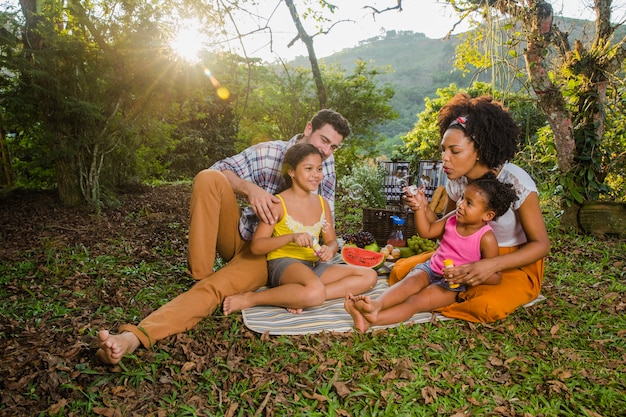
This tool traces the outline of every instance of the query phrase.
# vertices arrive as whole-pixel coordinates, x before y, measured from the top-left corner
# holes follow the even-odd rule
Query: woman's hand
[[[428,206],[428,201],[423,190],[424,189],[418,189],[417,193],[413,194],[406,189],[405,190],[405,202],[409,208],[413,211],[419,210]]]
[[[475,286],[483,284],[491,280],[494,275],[499,272],[493,258],[488,258],[459,266],[447,268],[443,271],[443,276],[446,281],[451,284],[465,284],[469,286]]]

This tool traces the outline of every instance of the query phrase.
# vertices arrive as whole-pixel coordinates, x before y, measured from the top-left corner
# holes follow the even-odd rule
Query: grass
[[[245,328],[240,315],[224,317],[219,311],[192,330],[160,341],[153,350],[138,350],[114,368],[103,367],[94,361],[96,330],[136,321],[194,283],[183,274],[186,264],[174,245],[160,243],[147,249],[151,254],[140,260],[129,254],[131,243],[120,240],[109,242],[107,254],[79,246],[60,249],[49,241],[17,260],[0,262],[1,374],[2,399],[0,415],[59,416],[243,416],[255,415],[324,416],[623,416],[626,409],[626,241],[582,236],[554,229],[543,292],[547,299],[531,307],[521,308],[504,320],[489,325],[450,321],[404,326],[362,335],[357,333],[278,337],[254,334]]]

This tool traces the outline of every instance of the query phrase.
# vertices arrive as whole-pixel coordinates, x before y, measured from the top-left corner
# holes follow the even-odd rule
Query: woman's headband
[[[466,129],[467,117],[468,116],[458,116],[450,123],[449,128],[455,126],[459,126],[464,130]]]

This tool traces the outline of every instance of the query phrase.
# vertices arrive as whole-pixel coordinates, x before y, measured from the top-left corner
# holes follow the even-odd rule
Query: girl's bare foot
[[[350,293],[346,295],[344,303],[344,307],[351,316],[354,322],[354,326],[359,332],[364,333],[371,327],[371,324],[364,316],[356,307],[355,297]]]
[[[252,307],[252,303],[248,300],[248,293],[242,293],[228,296],[224,299],[222,308],[225,315],[228,315],[235,312],[243,310],[247,308]]]
[[[103,363],[114,365],[120,362],[125,355],[134,352],[139,347],[140,343],[139,339],[131,332],[125,332],[115,335],[106,330],[100,330],[98,333],[98,342],[99,348],[95,356]]]

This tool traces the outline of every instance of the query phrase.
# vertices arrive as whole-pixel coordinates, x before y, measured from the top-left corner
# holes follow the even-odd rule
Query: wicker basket
[[[403,232],[406,239],[417,234],[416,231],[413,213],[412,211],[404,212],[396,210],[377,208],[363,208],[363,230],[372,233],[377,243],[381,246],[385,245],[392,230],[393,224],[391,216],[396,216],[406,219]]]

